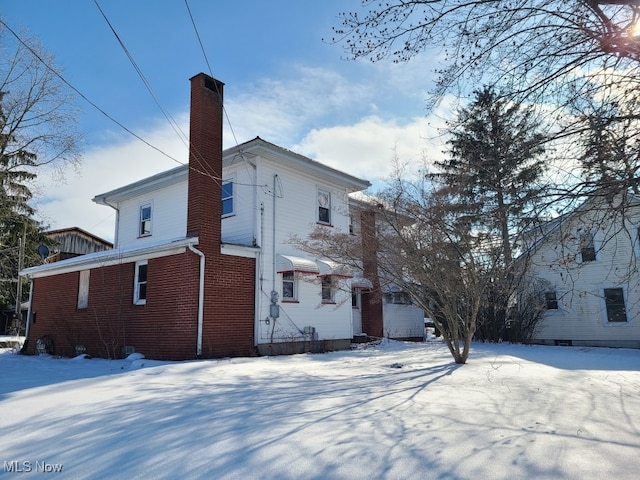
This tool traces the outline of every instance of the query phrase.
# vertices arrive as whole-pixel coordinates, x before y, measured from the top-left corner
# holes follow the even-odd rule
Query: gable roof
[[[590,212],[594,211],[599,203],[604,205],[604,209],[608,210],[612,208],[614,204],[620,205],[625,200],[628,206],[636,206],[640,205],[640,196],[634,194],[630,192],[621,193],[612,198],[611,193],[601,193],[595,192],[574,209],[525,232],[522,235],[525,247],[519,258],[536,251],[547,239],[584,213]]]

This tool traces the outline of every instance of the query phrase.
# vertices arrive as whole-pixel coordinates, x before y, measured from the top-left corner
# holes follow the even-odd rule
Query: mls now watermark
[[[56,473],[60,473],[63,469],[63,464],[53,463],[49,463],[45,461],[4,461],[3,470],[6,473],[28,473],[33,472]]]

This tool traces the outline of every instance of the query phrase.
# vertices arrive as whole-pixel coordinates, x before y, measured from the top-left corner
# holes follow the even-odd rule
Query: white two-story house
[[[354,335],[352,270],[326,259],[311,257],[296,249],[288,239],[294,235],[304,238],[315,228],[348,233],[350,227],[349,194],[366,189],[370,183],[257,138],[222,152],[222,83],[203,74],[191,78],[190,163],[96,196],[93,200],[117,211],[113,250],[24,270],[33,281],[28,351],[36,351],[36,341],[44,337],[62,354],[72,354],[76,348],[97,356],[117,356],[123,352],[139,351],[150,357],[172,359],[294,352],[348,348]],[[359,295],[366,289],[355,286]]]
[[[538,234],[532,233],[530,242],[520,260],[527,264],[527,278],[521,289],[535,288],[545,311],[533,338],[534,343],[569,345],[624,347],[640,348],[640,276],[638,268],[640,257],[640,199],[632,195],[610,197],[596,195],[572,212],[543,225]]]

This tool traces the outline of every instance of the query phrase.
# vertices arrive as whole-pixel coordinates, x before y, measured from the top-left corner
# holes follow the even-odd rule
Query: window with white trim
[[[145,259],[145,261],[140,261],[135,263],[134,297],[134,304],[138,305],[142,305],[146,304],[147,292],[147,283],[148,263]]]
[[[317,193],[318,213],[317,221],[320,223],[330,225],[331,223],[331,195],[329,191],[318,189]]]
[[[326,275],[321,277],[321,297],[323,302],[328,303],[332,303],[334,300],[334,283],[332,275]]]
[[[90,270],[83,270],[79,272],[79,283],[78,290],[77,309],[84,309],[88,308],[89,281],[90,277]]]
[[[222,193],[222,216],[228,216],[233,215],[234,211],[234,181],[228,180],[223,182],[221,187]]]
[[[557,295],[555,291],[548,291],[544,293],[545,308],[548,310],[558,310],[558,304]]]
[[[594,236],[593,232],[587,231],[580,233],[579,238],[580,244],[581,262],[590,262],[596,260],[596,252],[595,245]]]
[[[146,204],[141,206],[140,207],[139,237],[151,235],[151,228],[152,208],[151,204]]]
[[[297,300],[297,289],[295,272],[291,271],[282,272],[282,295],[283,301],[293,301]]]
[[[604,295],[607,317],[607,321],[611,323],[627,322],[627,317],[624,296],[624,292],[623,288],[604,288]]]

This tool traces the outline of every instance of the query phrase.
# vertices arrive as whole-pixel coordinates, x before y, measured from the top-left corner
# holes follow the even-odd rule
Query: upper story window
[[[580,245],[581,261],[584,262],[590,262],[596,260],[596,252],[593,232],[586,231],[588,232],[581,232],[579,236]]]
[[[148,265],[147,261],[140,261],[135,263],[134,297],[134,304],[138,305],[142,305],[146,304],[147,290],[147,273]]]
[[[151,235],[151,227],[152,209],[151,204],[145,204],[140,207],[139,236],[147,236]]]
[[[224,181],[222,184],[222,216],[228,216],[234,214],[234,201],[233,203],[234,195],[234,185],[233,181]]]
[[[608,322],[627,322],[627,317],[624,296],[624,292],[622,288],[604,288],[604,295]]]
[[[318,216],[317,221],[324,224],[331,225],[331,195],[329,191],[319,189],[317,192],[318,208]]]

